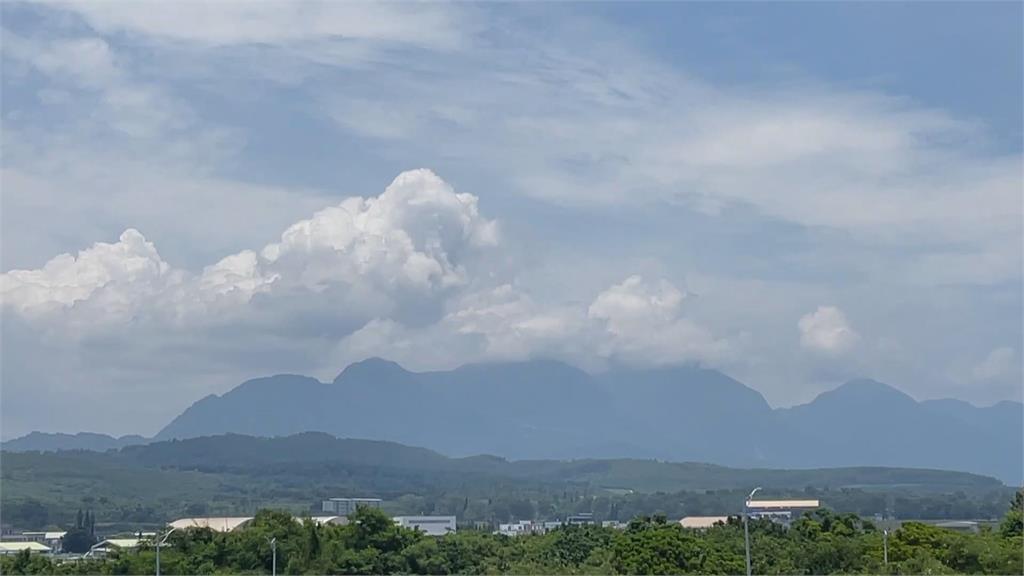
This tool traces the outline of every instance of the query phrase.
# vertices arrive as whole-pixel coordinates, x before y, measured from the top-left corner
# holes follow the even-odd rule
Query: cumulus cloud
[[[668,365],[689,362],[716,364],[726,359],[731,351],[729,343],[683,315],[681,308],[683,293],[667,281],[647,282],[642,276],[630,276],[621,283],[612,285],[598,293],[590,303],[539,303],[524,290],[508,284],[464,294],[450,301],[448,313],[437,323],[414,330],[388,319],[375,319],[339,344],[336,354],[347,362],[377,355],[400,359],[415,368],[446,368],[469,361],[520,360],[539,357],[560,359],[590,369],[600,370],[610,362],[642,366]]]
[[[728,353],[729,347],[725,341],[717,339],[706,329],[683,317],[681,307],[686,295],[666,280],[650,283],[635,275],[599,293],[587,311],[588,317],[602,325],[607,332],[603,347],[608,355],[628,362],[642,364],[663,364],[691,360],[719,361]]]
[[[1014,374],[1019,368],[1015,351],[1009,347],[999,347],[990,351],[986,357],[973,368],[973,375],[975,379],[983,381],[997,380]]]
[[[458,193],[428,169],[401,173],[377,198],[351,197],[287,228],[279,240],[258,252],[247,250],[227,257],[195,274],[173,268],[161,258],[153,244],[134,229],[127,230],[115,244],[98,243],[74,256],[63,253],[38,270],[13,270],[0,276],[4,306],[30,319],[60,323],[68,320],[94,327],[112,326],[142,317],[195,325],[250,310],[237,308],[250,303],[256,295],[263,295],[264,308],[287,313],[295,299],[308,303],[312,298],[325,308],[342,305],[346,316],[368,319],[374,313],[390,313],[407,297],[441,298],[451,289],[467,282],[466,264],[472,260],[472,251],[498,244],[497,223],[480,216],[475,195]]]
[[[13,270],[0,275],[0,297],[4,306],[30,318],[38,318],[64,310],[89,308],[102,322],[125,322],[155,297],[181,285],[185,277],[163,261],[152,243],[147,241],[137,230],[127,229],[116,243],[97,243],[90,248],[80,251],[77,256],[62,254],[47,262],[43,268],[35,270]]]
[[[833,355],[841,354],[850,350],[859,340],[859,335],[849,326],[845,314],[838,308],[834,306],[819,306],[816,310],[801,317],[798,323],[801,346],[807,349]]]

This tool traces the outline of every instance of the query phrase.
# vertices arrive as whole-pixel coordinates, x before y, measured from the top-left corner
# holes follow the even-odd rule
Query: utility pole
[[[752,572],[751,563],[751,558],[750,543],[748,521],[748,513],[749,505],[755,493],[762,489],[758,487],[751,491],[744,503],[743,513],[744,535],[745,549],[746,571],[747,576],[751,576]]]

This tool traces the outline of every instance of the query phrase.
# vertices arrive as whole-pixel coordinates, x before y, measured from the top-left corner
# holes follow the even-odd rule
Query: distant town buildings
[[[322,511],[328,513],[341,516],[347,516],[354,513],[360,507],[381,508],[382,504],[382,500],[377,498],[331,498],[322,502]]]
[[[442,536],[449,533],[454,533],[457,529],[455,516],[398,516],[393,519],[399,526],[417,529],[430,536]]]

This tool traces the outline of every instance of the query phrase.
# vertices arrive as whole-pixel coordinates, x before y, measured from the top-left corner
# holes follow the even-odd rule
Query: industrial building
[[[807,499],[805,500],[751,500],[746,503],[746,512],[750,518],[765,518],[788,525],[793,518],[803,512],[816,509],[821,507],[820,501],[816,499]]]
[[[417,529],[430,536],[443,536],[449,533],[454,533],[457,529],[455,516],[399,516],[394,518],[395,523],[403,527]]]
[[[4,541],[0,543],[0,555],[16,554],[28,549],[29,553],[48,554],[52,551],[50,547],[38,542],[32,541]]]
[[[691,529],[702,530],[710,528],[718,524],[723,524],[727,522],[729,517],[727,516],[690,516],[682,518],[679,522],[680,526],[684,528]]]
[[[254,517],[193,517],[191,518],[184,518],[173,521],[168,525],[173,529],[199,528],[206,529],[210,529],[217,532],[231,532],[242,528],[250,522]]]
[[[353,513],[360,507],[367,507],[381,509],[383,500],[375,498],[332,498],[322,501],[322,512],[340,516],[347,516]]]

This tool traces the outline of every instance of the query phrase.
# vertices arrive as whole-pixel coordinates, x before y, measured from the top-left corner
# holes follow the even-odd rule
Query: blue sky
[[[3,4],[3,362],[4,437],[41,430],[151,433],[192,401],[267,372],[296,372],[329,379],[351,361],[377,354],[423,370],[470,362],[552,356],[597,372],[618,363],[639,367],[694,362],[722,369],[762,392],[776,406],[799,404],[851,377],[874,376],[920,398],[957,397],[981,404],[1021,397],[1021,241],[1022,9],[1020,3],[748,3],[390,4],[179,3],[156,7],[119,2]],[[45,412],[37,408],[41,395],[55,399]]]

